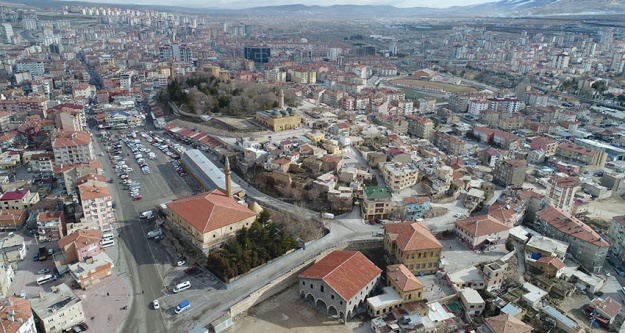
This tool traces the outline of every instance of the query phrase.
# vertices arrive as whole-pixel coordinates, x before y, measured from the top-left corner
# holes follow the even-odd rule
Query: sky
[[[424,0],[342,0],[338,1],[334,0],[322,0],[310,1],[304,0],[300,1],[294,0],[195,0],[179,0],[170,2],[159,0],[85,0],[89,2],[94,2],[116,4],[164,5],[169,6],[210,7],[233,9],[294,4],[314,5],[327,6],[338,4],[371,5],[390,5],[401,8],[414,7],[448,8],[448,7],[469,5],[497,1],[495,0],[448,0],[444,1]]]

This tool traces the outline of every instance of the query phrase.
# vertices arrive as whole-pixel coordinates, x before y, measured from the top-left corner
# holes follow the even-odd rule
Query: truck
[[[147,233],[147,238],[150,239],[160,235],[162,235],[162,233],[161,229],[156,229]]]
[[[327,219],[334,219],[334,214],[325,212],[323,213],[321,213],[321,217]]]
[[[48,252],[46,247],[44,246],[40,246],[39,249],[39,261],[42,261],[46,259],[47,257]]]
[[[177,314],[178,314],[183,311],[188,309],[190,307],[190,303],[189,300],[183,300],[183,301],[179,303],[176,307],[174,312]]]

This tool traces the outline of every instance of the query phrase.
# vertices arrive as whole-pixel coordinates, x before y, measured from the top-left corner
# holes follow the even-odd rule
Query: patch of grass
[[[406,98],[409,99],[416,100],[422,98],[433,97],[422,93],[416,92],[412,90],[406,89],[401,89],[404,91],[405,95]],[[436,101],[437,103],[446,102],[446,100],[442,98],[436,98]]]

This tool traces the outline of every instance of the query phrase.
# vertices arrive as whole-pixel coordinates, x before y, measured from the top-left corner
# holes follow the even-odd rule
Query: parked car
[[[159,300],[153,300],[152,304],[154,309],[159,309],[160,307],[160,305]]]
[[[89,327],[86,323],[82,322],[84,323],[80,323],[79,326],[83,331],[86,331],[90,328]]]
[[[35,253],[34,257],[33,258],[34,261],[39,261],[39,253]]]
[[[183,271],[187,274],[192,274],[194,273],[199,269],[195,266],[190,266]]]
[[[187,262],[184,260],[179,260],[176,265],[180,267],[181,266],[182,266]]]
[[[46,274],[50,272],[50,269],[44,268],[46,269],[42,269],[37,272],[39,274]]]
[[[25,299],[26,297],[26,292],[25,290],[21,290],[20,293],[20,297]]]
[[[156,241],[160,241],[164,239],[164,237],[161,233],[161,235],[158,235],[154,237],[155,242]]]

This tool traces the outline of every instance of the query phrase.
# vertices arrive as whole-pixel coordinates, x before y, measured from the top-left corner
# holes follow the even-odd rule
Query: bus
[[[100,243],[101,244],[101,248],[105,248],[111,246],[113,246],[115,243],[116,242],[112,239],[102,239]]]
[[[37,281],[38,285],[42,285],[55,280],[55,278],[53,275],[49,274],[44,276],[43,276],[37,279]]]

